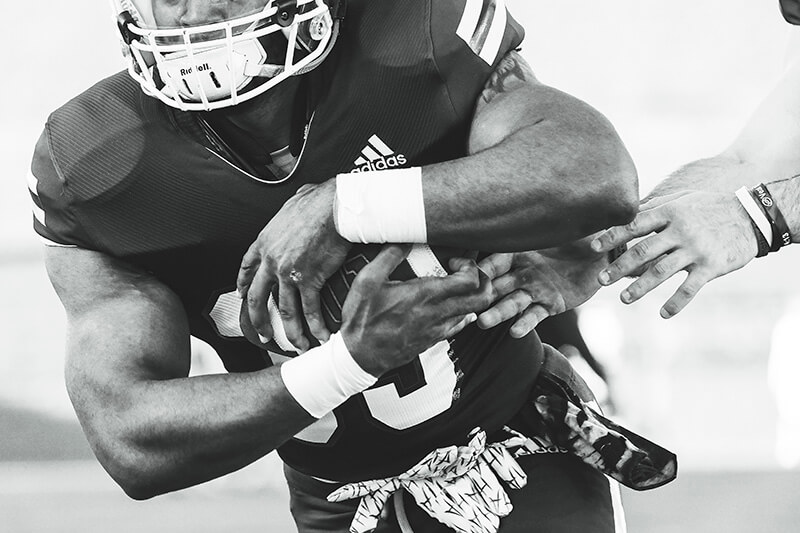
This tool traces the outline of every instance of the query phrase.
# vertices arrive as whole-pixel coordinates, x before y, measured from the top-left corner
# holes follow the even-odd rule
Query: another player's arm
[[[795,61],[775,88],[761,103],[732,144],[719,155],[687,164],[657,185],[644,200],[636,217],[630,224],[613,228],[599,237],[592,246],[599,251],[608,250],[639,237],[645,237],[600,274],[600,280],[605,286],[629,275],[642,275],[621,293],[622,302],[629,303],[636,301],[678,272],[685,270],[690,274],[661,309],[661,316],[668,318],[681,311],[709,281],[743,267],[757,255],[757,240],[749,215],[734,194],[737,189],[765,183],[787,223],[792,242],[800,241],[800,140],[800,61]]]
[[[430,243],[493,251],[537,249],[571,241],[609,226],[626,223],[634,216],[638,199],[637,176],[630,156],[611,124],[598,112],[578,99],[538,82],[529,66],[517,51],[511,51],[497,64],[477,102],[469,140],[469,157],[424,167],[422,177],[428,237]]]
[[[174,293],[152,277],[100,253],[80,249],[47,247],[46,262],[49,275],[67,311],[68,325],[66,371],[67,390],[89,441],[100,463],[131,497],[141,499],[194,485],[237,470],[264,455],[315,420],[287,393],[276,367],[252,373],[188,377],[190,362],[189,332],[183,306]]]

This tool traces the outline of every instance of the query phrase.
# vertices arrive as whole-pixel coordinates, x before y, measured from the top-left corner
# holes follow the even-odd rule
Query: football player
[[[299,531],[409,531],[495,531],[503,517],[502,531],[620,531],[624,527],[615,484],[562,447],[530,438],[553,402],[537,407],[528,399],[543,365],[565,370],[555,387],[577,383],[534,334],[514,339],[504,325],[484,330],[468,324],[487,304],[488,282],[468,260],[448,260],[471,249],[486,252],[554,246],[631,218],[635,206],[637,174],[612,126],[588,105],[538,82],[516,50],[524,33],[500,0],[350,0],[270,0],[113,0],[130,69],[103,80],[52,113],[36,147],[29,184],[34,204],[34,227],[46,243],[46,267],[68,315],[66,379],[71,400],[99,462],[132,498],[142,499],[187,487],[230,473],[277,449],[284,462]],[[217,351],[230,374],[189,377],[189,335],[203,339]],[[379,247],[382,242],[417,243],[413,248]],[[518,488],[507,496],[497,477]],[[591,449],[585,459],[601,463]],[[590,397],[571,397],[579,406]]]

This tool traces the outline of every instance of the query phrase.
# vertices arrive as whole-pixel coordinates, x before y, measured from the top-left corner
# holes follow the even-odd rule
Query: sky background
[[[781,75],[793,28],[782,22],[776,1],[680,0],[665,2],[651,0],[581,1],[508,0],[509,7],[528,32],[522,49],[540,80],[581,98],[604,113],[613,122],[638,166],[642,196],[664,176],[684,163],[720,152],[732,139],[755,107]],[[613,392],[622,417],[630,426],[678,452],[683,469],[690,471],[779,470],[780,431],[800,425],[800,415],[792,401],[777,402],[768,381],[769,357],[784,363],[777,370],[779,391],[793,389],[800,360],[792,341],[800,327],[800,315],[794,307],[800,293],[795,276],[800,252],[792,247],[707,286],[688,308],[669,322],[659,318],[658,309],[678,284],[677,279],[633,306],[624,306],[616,300],[622,284],[604,290],[581,310],[582,326],[592,349],[611,366]],[[3,82],[0,86],[0,268],[0,326],[4,341],[0,355],[0,409],[16,409],[75,427],[75,420],[64,389],[62,376],[64,316],[43,271],[39,243],[33,233],[25,178],[33,146],[50,111],[94,82],[124,67],[107,5],[101,0],[74,0],[70,2],[10,3],[4,7],[4,30],[0,36]],[[0,416],[0,439],[10,439],[19,420]],[[787,331],[790,349],[772,340]],[[0,462],[25,456],[2,456],[9,446],[0,446]]]

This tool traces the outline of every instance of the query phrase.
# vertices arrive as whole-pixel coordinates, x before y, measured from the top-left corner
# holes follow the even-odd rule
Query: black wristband
[[[775,203],[770,193],[764,184],[759,184],[750,191],[753,196],[761,207],[770,223],[772,230],[772,242],[770,248],[770,252],[776,252],[783,246],[791,244],[791,234],[785,219]]]
[[[770,251],[770,245],[754,221],[750,219],[751,224],[754,231],[757,242],[758,251],[757,252],[756,259],[767,255]]]

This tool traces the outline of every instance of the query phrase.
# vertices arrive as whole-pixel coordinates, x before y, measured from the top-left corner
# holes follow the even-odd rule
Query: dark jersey
[[[52,244],[75,245],[117,257],[152,273],[181,299],[193,334],[213,346],[229,371],[254,371],[272,364],[268,353],[243,339],[238,321],[241,303],[234,289],[241,256],[267,222],[302,184],[321,182],[343,172],[423,165],[464,156],[475,102],[491,71],[504,54],[519,45],[523,32],[498,0],[352,0],[335,52],[323,64],[327,79],[310,112],[298,161],[287,179],[280,179],[241,163],[214,132],[202,115],[176,111],[143,94],[138,85],[124,72],[103,80],[50,115],[32,162],[35,230]],[[469,431],[478,425],[490,431],[503,424],[523,405],[541,359],[541,348],[535,336],[513,341],[501,327],[485,332],[472,327],[413,362],[382,377],[373,388],[355,396],[280,448],[280,455],[296,469],[319,477],[347,481],[398,474],[435,447],[464,442]],[[369,247],[355,247],[339,277],[347,280],[371,254]]]

